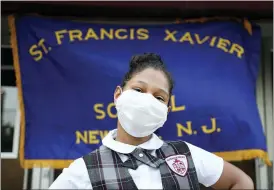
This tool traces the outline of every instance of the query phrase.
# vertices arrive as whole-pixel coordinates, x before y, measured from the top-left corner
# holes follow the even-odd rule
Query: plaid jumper
[[[161,148],[156,150],[157,157],[152,156],[149,151],[137,148],[130,154],[126,154],[129,158],[123,163],[118,153],[102,145],[100,148],[94,151],[83,157],[86,165],[91,183],[94,190],[106,190],[110,189],[129,190],[136,190],[138,189],[133,180],[128,170],[129,169],[137,169],[139,165],[144,164],[148,165],[151,167],[159,168],[161,175],[163,189],[166,190],[173,189],[171,190],[187,189],[196,190],[200,189],[200,188],[195,168],[190,151],[187,145],[182,141],[172,141],[168,142],[165,142]],[[188,169],[186,175],[182,176],[178,175],[170,169],[165,160],[168,156],[180,155],[178,154],[187,156],[188,165]],[[144,156],[141,158],[138,156],[141,152]]]

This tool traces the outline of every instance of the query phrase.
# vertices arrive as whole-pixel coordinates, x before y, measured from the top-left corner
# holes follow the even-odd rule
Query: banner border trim
[[[18,91],[19,107],[21,116],[19,117],[21,118],[20,123],[20,138],[19,143],[20,141],[19,150],[19,154],[20,164],[24,169],[24,159],[25,131],[25,111],[24,107],[23,95],[22,84],[20,67],[19,62],[19,55],[18,48],[16,31],[15,20],[15,16],[13,15],[9,15],[8,18],[8,23],[11,35],[10,42],[12,50],[14,70],[15,70],[16,84]]]
[[[248,150],[241,150],[225,152],[215,152],[214,154],[223,158],[224,160],[229,161],[237,161],[248,160],[252,159],[259,158],[263,159],[265,163],[269,166],[271,166],[271,162],[268,158],[268,153],[262,150],[258,149],[250,149]],[[59,160],[55,159],[57,160],[23,160],[23,164],[24,168],[42,167],[51,167],[57,169],[67,168],[74,160]]]

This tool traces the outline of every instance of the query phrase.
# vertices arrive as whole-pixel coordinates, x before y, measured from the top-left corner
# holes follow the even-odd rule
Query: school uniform
[[[85,156],[74,161],[69,167],[64,169],[62,173],[54,182],[49,189],[95,189],[99,190],[108,189],[181,189],[199,189],[199,182],[205,186],[211,186],[216,183],[222,174],[224,162],[223,159],[215,155],[186,142],[180,141],[165,142],[160,139],[154,133],[149,141],[137,146],[130,145],[115,141],[117,131],[116,129],[109,132],[107,136],[103,139],[101,147]]]

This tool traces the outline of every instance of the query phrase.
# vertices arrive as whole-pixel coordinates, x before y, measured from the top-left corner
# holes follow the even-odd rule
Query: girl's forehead
[[[156,70],[152,68],[148,68],[144,70],[135,74],[132,78],[133,79],[137,79],[135,78],[141,79],[139,78],[150,79],[155,79],[163,81],[161,82],[166,82],[167,84],[167,80],[165,75],[163,71],[159,70]]]
[[[151,67],[140,72],[135,74],[129,82],[136,82],[140,83],[141,82],[145,83],[149,86],[152,86],[163,89],[168,92],[169,92],[169,86],[168,81],[165,75],[162,71],[153,69]]]

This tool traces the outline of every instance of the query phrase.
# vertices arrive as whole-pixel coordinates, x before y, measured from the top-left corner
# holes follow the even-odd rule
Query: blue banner
[[[109,131],[116,128],[117,118],[115,107],[113,103],[113,94],[116,86],[121,83],[123,75],[127,72],[131,55],[149,52],[160,54],[175,79],[176,85],[170,102],[171,112],[164,127],[156,132],[165,140],[183,140],[215,153],[230,161],[249,159],[259,157],[267,160],[266,142],[259,116],[255,98],[256,81],[260,60],[261,34],[259,28],[254,25],[233,21],[214,21],[191,23],[152,25],[99,24],[39,17],[26,16],[18,18],[10,17],[10,25],[12,33],[12,42],[21,108],[23,118],[21,132],[21,159],[23,167],[31,167],[35,164],[46,165],[58,168],[67,166],[71,161],[99,147],[102,139]]]

